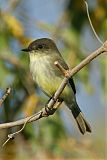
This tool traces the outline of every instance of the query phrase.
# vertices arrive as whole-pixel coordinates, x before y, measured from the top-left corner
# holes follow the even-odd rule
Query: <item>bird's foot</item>
[[[50,98],[46,104],[45,107],[46,114],[49,116],[49,115],[53,115],[56,109],[54,108],[49,108],[48,105],[49,101],[52,99],[54,102],[55,103],[58,101],[54,99],[54,96],[53,96],[51,97]]]
[[[63,101],[64,100],[60,98],[60,99],[55,100],[53,95],[48,101],[45,106],[45,110],[47,115],[50,116],[48,115],[53,115],[54,113]],[[55,104],[54,105],[52,108],[48,107],[48,104],[51,99],[53,100]]]

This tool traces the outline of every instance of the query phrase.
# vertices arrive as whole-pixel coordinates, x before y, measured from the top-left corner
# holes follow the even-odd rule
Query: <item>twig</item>
[[[15,135],[16,135],[23,131],[26,125],[30,120],[31,119],[37,116],[38,116],[38,119],[40,119],[40,118],[49,116],[49,113],[47,114],[46,110],[44,111],[45,108],[42,108],[44,109],[39,112],[29,117],[28,116],[28,120],[27,118],[24,124],[21,129],[11,134],[8,134],[8,136],[7,140],[3,143],[2,147],[3,147],[10,141],[8,140],[14,139]],[[61,105],[62,101],[59,102],[59,101],[55,103],[52,113],[53,113],[57,110],[55,109],[59,109],[57,108]]]
[[[11,92],[11,87],[7,87],[9,88],[6,88],[6,90],[4,94],[0,100],[0,106],[1,106],[7,97]]]
[[[54,62],[55,66],[57,66],[64,76],[67,77],[69,76],[69,69],[67,70],[64,69],[58,61],[56,61]]]
[[[68,80],[71,76],[73,76],[78,72],[84,67],[91,62],[91,61],[104,52],[107,52],[107,40],[99,49],[92,53],[87,57],[78,65],[71,70],[69,70],[69,74],[68,77],[65,77],[62,82],[55,94],[53,99],[50,100],[48,104],[48,108],[53,111],[54,108],[53,107],[58,98],[67,84]],[[7,128],[8,128],[21,125],[25,123],[31,116],[17,121],[1,124],[0,125],[0,129]],[[46,111],[44,107],[39,113],[42,113],[35,116],[28,121],[29,122],[35,121],[43,117],[44,117],[48,116],[46,115]],[[53,113],[56,111],[55,109]]]
[[[7,140],[3,143],[2,147],[4,147],[10,139],[14,139],[14,137],[17,133],[18,134],[23,131],[26,125],[30,119],[42,113],[40,112],[39,112],[35,114],[30,117],[29,116],[29,120],[28,118],[24,124],[21,129],[11,134],[8,134],[8,136]]]
[[[84,0],[86,7],[87,14],[90,25],[95,36],[99,42],[103,45],[103,43],[97,34],[93,26],[89,13],[88,6],[88,2],[87,4],[86,0]]]

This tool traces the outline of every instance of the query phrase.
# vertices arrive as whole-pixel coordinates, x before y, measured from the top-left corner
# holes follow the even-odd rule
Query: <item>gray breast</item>
[[[30,70],[34,80],[35,81],[38,83],[38,81],[42,81],[44,78],[44,80],[48,78],[50,78],[55,75],[55,74],[54,70],[53,65],[51,65],[49,57],[45,56],[37,58],[34,59],[36,60],[30,61]]]

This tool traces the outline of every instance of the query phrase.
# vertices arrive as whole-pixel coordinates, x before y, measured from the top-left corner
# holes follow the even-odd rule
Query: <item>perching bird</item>
[[[63,68],[67,70],[68,68],[68,67],[60,53],[58,49],[53,40],[46,38],[41,38],[31,42],[27,48],[22,50],[23,51],[29,52],[30,62],[30,69],[33,79],[47,96],[51,98],[54,94],[58,88],[62,81],[64,77],[61,72],[54,64],[55,61],[58,61],[63,67]],[[71,78],[70,78],[68,83],[59,98],[59,101],[61,98],[61,102],[63,100],[67,106],[71,111],[77,123],[79,129],[82,134],[86,133],[86,131],[89,132],[91,132],[91,128],[89,124],[84,117],[76,101],[76,96],[75,98],[76,91],[73,79]]]

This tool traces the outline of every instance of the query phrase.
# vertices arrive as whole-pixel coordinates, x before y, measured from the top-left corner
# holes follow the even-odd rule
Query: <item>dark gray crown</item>
[[[21,50],[23,51],[30,52],[31,51],[36,50],[34,51],[41,50],[50,50],[48,49],[54,50],[58,50],[53,40],[48,38],[40,38],[42,39],[38,39],[34,41],[29,44],[28,48],[24,49]]]

